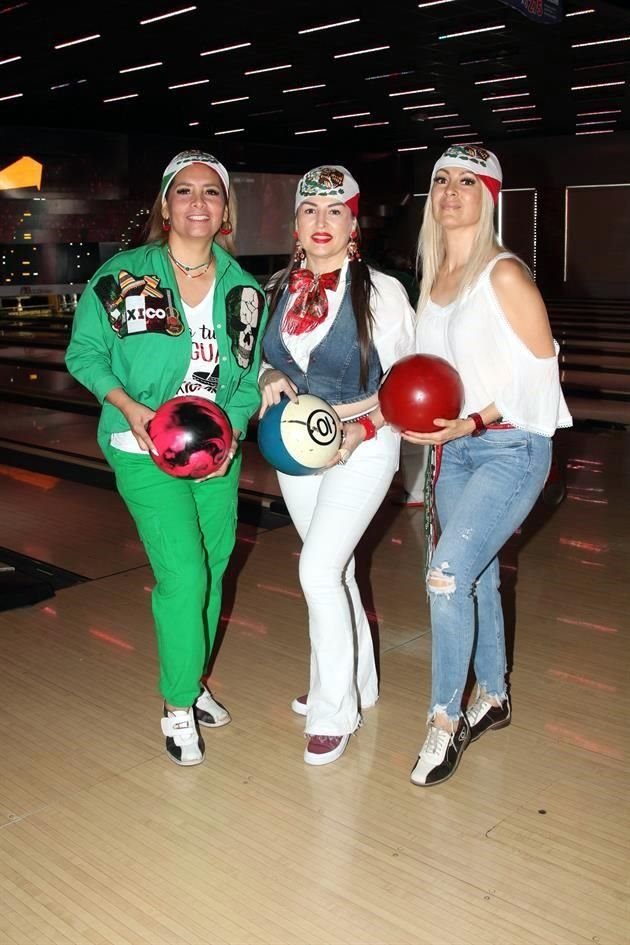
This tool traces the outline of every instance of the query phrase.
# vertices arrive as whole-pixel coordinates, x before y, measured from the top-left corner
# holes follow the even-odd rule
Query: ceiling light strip
[[[482,85],[493,84],[503,82],[527,79],[527,75],[523,74],[519,75],[505,76],[491,79],[475,81],[474,85]]]
[[[585,42],[572,44],[570,48],[582,48],[616,43],[630,41],[630,36],[625,36],[621,37],[613,38],[602,40]]]
[[[298,30],[298,34],[301,35],[323,30],[339,27],[360,22],[360,18],[353,18],[345,20],[304,29]]]
[[[277,66],[261,68],[260,69],[250,70],[243,72],[246,76],[284,70],[292,68],[292,64],[282,64]]]
[[[390,45],[384,45],[382,46],[372,47],[334,55],[335,59],[345,58],[360,55],[367,54],[390,49]]]
[[[332,116],[333,120],[361,117],[369,116],[372,112],[366,111],[365,112],[351,113],[344,114],[340,115]]]
[[[57,50],[80,44],[91,41],[101,38],[101,34],[93,34],[70,41],[68,41],[54,45],[54,49]]]
[[[176,16],[195,11],[197,8],[195,4],[187,7],[172,11],[139,21],[139,25],[146,25]]]
[[[600,88],[616,86],[621,86],[626,84],[626,80],[618,80],[620,81],[615,81],[600,83],[595,83],[583,85],[573,86],[572,85],[571,90],[584,90],[594,88]]]
[[[245,42],[243,43],[235,44],[204,51],[200,53],[200,56],[208,56],[218,54],[225,52],[243,48],[251,46],[253,44],[250,42]]]
[[[131,93],[126,95],[114,97],[103,99],[103,103],[108,103],[126,100],[134,98],[139,97],[139,93]]]
[[[243,101],[249,100],[250,96],[243,96],[241,97],[237,97],[220,100],[215,100],[210,103],[212,106],[216,106],[226,104]]]
[[[397,97],[415,94],[435,92],[436,91],[435,87],[428,87],[424,88],[411,90],[388,93],[389,97]]]
[[[433,103],[419,104],[411,106],[405,106],[401,109],[404,111],[423,109],[427,109],[439,107],[443,107],[447,104],[444,102],[436,102],[438,103]]]
[[[451,38],[456,38],[476,34],[494,31],[504,29],[506,28],[505,24],[458,32],[449,34],[443,34],[438,36],[439,41]]]
[[[163,65],[163,61],[155,61],[157,62],[147,63],[147,64],[124,68],[119,70],[119,74],[124,74],[153,68],[158,67]]]
[[[281,90],[283,94],[292,93],[310,90],[327,87],[325,83],[316,84],[299,87],[294,87]]]

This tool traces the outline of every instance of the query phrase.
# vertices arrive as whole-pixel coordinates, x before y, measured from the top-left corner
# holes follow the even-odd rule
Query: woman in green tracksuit
[[[230,716],[201,680],[211,655],[220,613],[222,578],[235,542],[238,482],[241,459],[238,444],[260,402],[258,378],[261,339],[267,312],[264,297],[256,280],[242,269],[230,253],[235,219],[235,203],[226,169],[211,154],[188,150],[175,156],[165,170],[159,192],[149,218],[145,245],[117,254],[98,269],[80,298],[65,359],[69,372],[96,396],[103,405],[98,428],[98,441],[115,474],[118,489],[134,519],[156,579],[152,600],[160,666],[160,690],[165,700],[162,727],[169,757],[182,766],[203,762],[204,744],[198,726],[217,727],[229,723]],[[148,452],[155,448],[146,429],[157,408],[172,397],[189,394],[211,399],[227,413],[235,435],[226,461],[211,477],[199,482],[171,477],[152,462]]]

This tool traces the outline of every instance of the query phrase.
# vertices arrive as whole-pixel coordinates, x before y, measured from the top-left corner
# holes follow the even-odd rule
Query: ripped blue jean
[[[542,490],[550,467],[552,442],[549,438],[517,429],[489,430],[479,437],[464,437],[445,443],[436,490],[436,501],[441,534],[433,555],[427,581],[429,594],[432,634],[432,691],[429,718],[440,712],[453,721],[460,717],[463,693],[472,657],[477,684],[488,694],[504,699],[506,691],[506,659],[503,615],[499,591],[500,583],[498,553],[528,515]]]

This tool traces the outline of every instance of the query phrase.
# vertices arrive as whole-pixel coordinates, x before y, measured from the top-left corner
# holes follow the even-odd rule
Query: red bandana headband
[[[318,196],[339,197],[340,201],[348,206],[355,218],[358,214],[360,192],[358,184],[348,170],[344,166],[330,165],[317,167],[307,172],[299,181],[296,193],[295,206],[296,213],[301,204],[310,198]]]
[[[490,192],[495,205],[497,204],[503,178],[501,166],[496,156],[491,152],[481,147],[473,145],[451,145],[444,153],[435,164],[432,174],[432,182],[438,170],[448,167],[459,167],[470,171],[478,177]]]

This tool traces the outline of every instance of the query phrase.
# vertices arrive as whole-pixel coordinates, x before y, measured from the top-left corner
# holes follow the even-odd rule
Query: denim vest
[[[288,376],[300,393],[309,393],[322,398],[331,404],[344,404],[358,402],[374,394],[378,389],[383,372],[379,357],[373,342],[369,343],[368,374],[366,388],[362,387],[360,381],[360,350],[357,326],[351,302],[349,277],[341,304],[332,324],[324,338],[311,352],[307,368],[304,372],[290,354],[282,338],[281,327],[287,303],[288,288],[283,290],[273,315],[270,319],[263,341],[263,354],[265,361]]]

